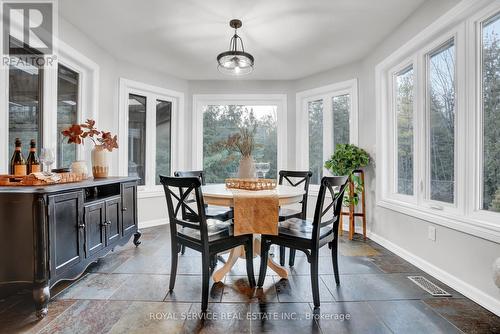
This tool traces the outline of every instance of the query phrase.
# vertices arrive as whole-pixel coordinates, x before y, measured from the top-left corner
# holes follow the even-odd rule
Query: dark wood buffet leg
[[[34,246],[34,265],[33,298],[36,309],[36,315],[38,318],[42,318],[46,316],[48,312],[48,304],[50,299],[49,280],[48,248],[47,223],[47,217],[45,199],[43,195],[41,195],[34,200],[33,208],[35,220],[33,232]]]
[[[36,317],[40,319],[45,317],[48,313],[48,305],[50,298],[50,290],[48,284],[44,284],[46,285],[41,285],[37,287],[33,288],[33,298],[35,306],[36,313]]]
[[[134,237],[133,242],[136,247],[140,245],[141,244],[141,240],[140,242],[139,240],[142,234],[141,233],[138,229],[134,234]]]

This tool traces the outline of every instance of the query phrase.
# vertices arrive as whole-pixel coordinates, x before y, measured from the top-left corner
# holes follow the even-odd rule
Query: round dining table
[[[226,188],[225,184],[210,184],[202,186],[202,191],[205,204],[221,206],[234,207],[234,192],[230,189]],[[265,190],[255,191],[261,193],[263,192],[276,193],[278,197],[279,206],[294,204],[302,201],[305,190],[295,187],[283,185],[277,185],[276,189],[272,190]],[[229,256],[224,266],[213,273],[212,277],[215,282],[220,282],[231,269],[239,258],[245,258],[245,252],[243,246],[239,246],[230,250]],[[288,278],[288,272],[285,268],[274,262],[272,258],[268,258],[268,266],[277,274],[282,278]],[[259,235],[255,235],[254,242],[254,255],[260,255],[260,239]]]

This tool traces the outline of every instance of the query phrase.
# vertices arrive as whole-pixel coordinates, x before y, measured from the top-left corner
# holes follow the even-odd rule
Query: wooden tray
[[[256,191],[261,190],[270,190],[275,189],[277,184],[275,179],[245,179],[233,178],[229,178],[225,180],[225,184],[227,188],[232,189],[252,190]]]
[[[61,176],[60,180],[56,182],[52,181],[46,181],[37,179],[33,174],[25,176],[4,175],[0,175],[0,186],[39,186],[55,184],[70,183],[84,181],[88,176],[83,174],[69,173],[56,173]]]

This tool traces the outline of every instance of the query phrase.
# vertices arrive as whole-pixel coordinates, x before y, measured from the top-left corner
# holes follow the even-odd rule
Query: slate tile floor
[[[58,285],[52,291],[53,296],[47,318],[36,322],[29,291],[0,300],[0,333],[28,332],[33,333],[227,333],[459,333],[500,333],[500,318],[464,297],[379,245],[371,241],[341,239],[339,262],[341,277],[341,287],[335,287],[329,248],[325,247],[320,252],[320,278],[321,310],[313,311],[308,265],[305,257],[298,253],[288,280],[281,280],[269,269],[263,289],[254,290],[249,288],[244,260],[239,260],[224,282],[211,285],[209,311],[205,319],[200,319],[201,283],[200,267],[201,261],[199,254],[188,249],[180,258],[175,290],[168,294],[170,262],[169,232],[167,225],[143,230],[142,244],[136,248],[131,244],[116,250],[89,267],[87,271],[79,280]],[[424,275],[452,294],[452,298],[436,298],[429,295],[406,278],[413,274]],[[258,275],[259,257],[253,264]]]

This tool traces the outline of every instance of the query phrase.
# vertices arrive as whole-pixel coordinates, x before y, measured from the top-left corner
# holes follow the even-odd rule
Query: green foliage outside
[[[500,30],[500,19],[487,24],[483,28],[483,102],[483,189],[483,209],[500,212],[500,39],[498,33]]]
[[[237,150],[229,149],[223,144],[227,142],[229,137],[242,133],[242,129],[252,129],[255,125],[255,145],[252,154],[255,162],[270,162],[271,170],[267,173],[266,178],[277,178],[277,115],[275,106],[267,106],[268,110],[263,111],[263,107],[254,107],[239,105],[209,105],[205,107],[203,115],[203,163],[207,183],[222,183],[226,178],[236,176],[241,155]],[[254,109],[260,108],[258,114]]]

